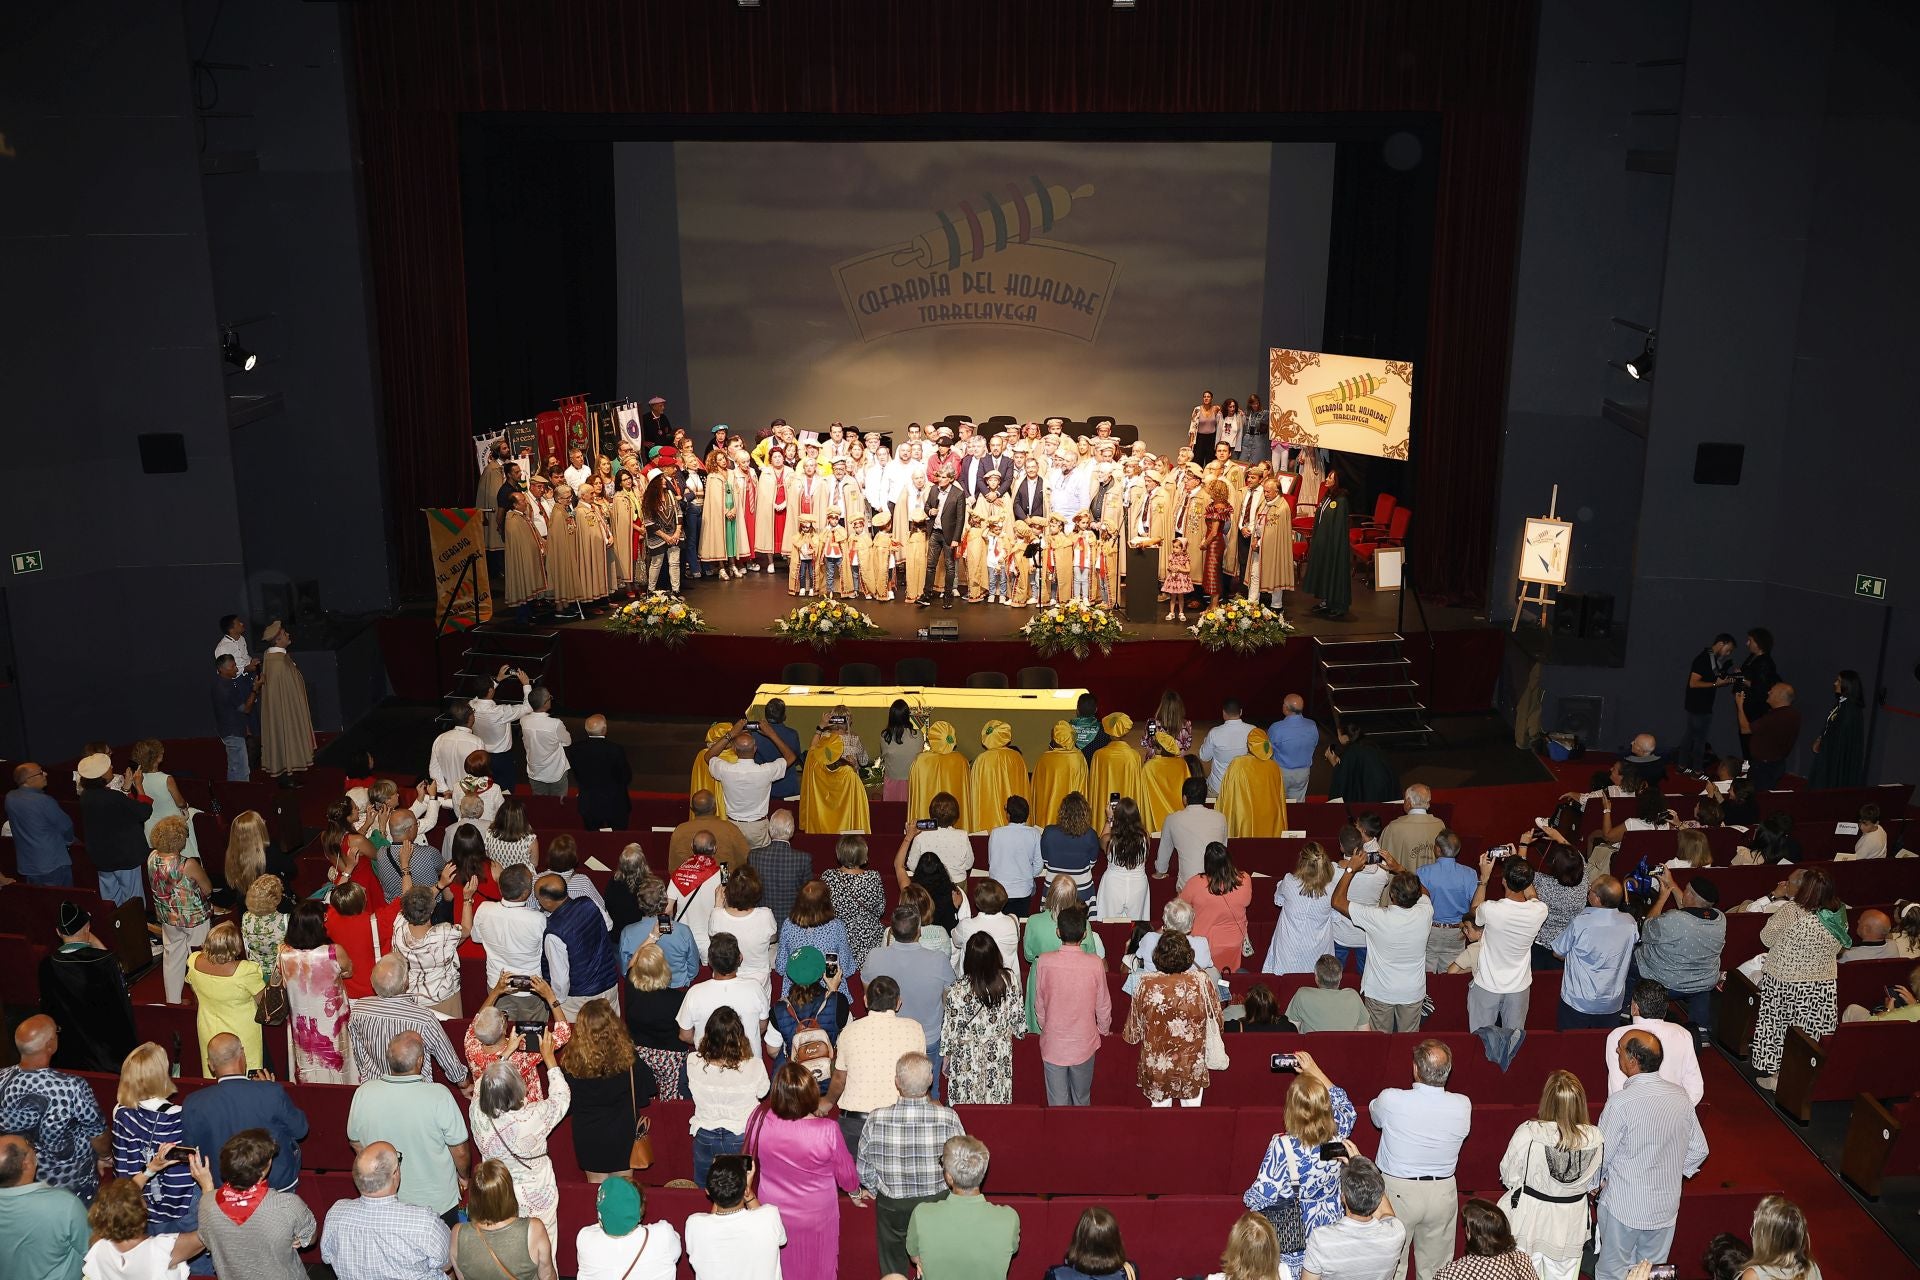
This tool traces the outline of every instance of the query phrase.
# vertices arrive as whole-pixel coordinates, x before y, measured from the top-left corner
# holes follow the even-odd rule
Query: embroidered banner
[[[436,507],[422,509],[428,523],[435,578],[436,620],[444,616],[443,633],[468,630],[493,616],[484,543],[484,530],[478,510],[470,507]]]

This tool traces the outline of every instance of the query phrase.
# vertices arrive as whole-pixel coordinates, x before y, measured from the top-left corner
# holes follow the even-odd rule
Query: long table
[[[791,685],[760,684],[746,715],[751,719],[763,718],[767,701],[778,696],[786,702],[788,724],[802,734],[803,743],[823,714],[842,704],[848,709],[851,728],[871,755],[877,755],[890,704],[902,697],[915,706],[923,703],[932,710],[933,719],[951,722],[956,732],[958,750],[969,758],[979,753],[982,727],[990,720],[1004,720],[1013,729],[1013,743],[1030,761],[1050,746],[1053,724],[1073,717],[1082,688],[1040,690],[921,686],[892,686],[872,687]]]

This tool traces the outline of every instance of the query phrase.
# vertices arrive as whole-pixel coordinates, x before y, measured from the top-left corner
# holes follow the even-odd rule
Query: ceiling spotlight
[[[258,355],[242,346],[235,330],[229,329],[222,334],[222,354],[226,362],[243,372],[252,371],[258,363]]]
[[[1645,380],[1651,377],[1654,368],[1655,352],[1653,339],[1650,335],[1645,341],[1642,353],[1626,363],[1625,368],[1628,374],[1636,380]]]

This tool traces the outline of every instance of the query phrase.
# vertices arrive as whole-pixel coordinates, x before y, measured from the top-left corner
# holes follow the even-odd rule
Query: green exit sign
[[[12,572],[17,575],[41,571],[44,567],[42,551],[37,550],[11,553]]]
[[[1856,574],[1854,591],[1856,595],[1875,600],[1885,600],[1887,595],[1887,580],[1883,577],[1865,574]],[[16,556],[16,572],[20,571],[17,566],[18,558]]]

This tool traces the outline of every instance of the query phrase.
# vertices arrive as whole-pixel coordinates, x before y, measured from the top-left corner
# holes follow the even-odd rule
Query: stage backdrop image
[[[1269,353],[1271,434],[1276,441],[1397,460],[1408,459],[1412,406],[1413,365],[1409,362],[1276,348]]]
[[[1136,425],[1153,446],[1180,440],[1203,387],[1222,401],[1265,390],[1266,325],[1299,333],[1302,314],[1317,328],[1323,303],[1333,148],[1328,143],[995,141],[800,143],[682,141],[670,145],[690,426],[725,422],[749,431],[781,416],[804,430],[835,421],[886,433],[947,416],[1086,419],[1097,414]],[[638,240],[661,232],[665,144],[625,143],[616,166],[623,279],[659,250]],[[655,295],[649,329],[671,304]]]

